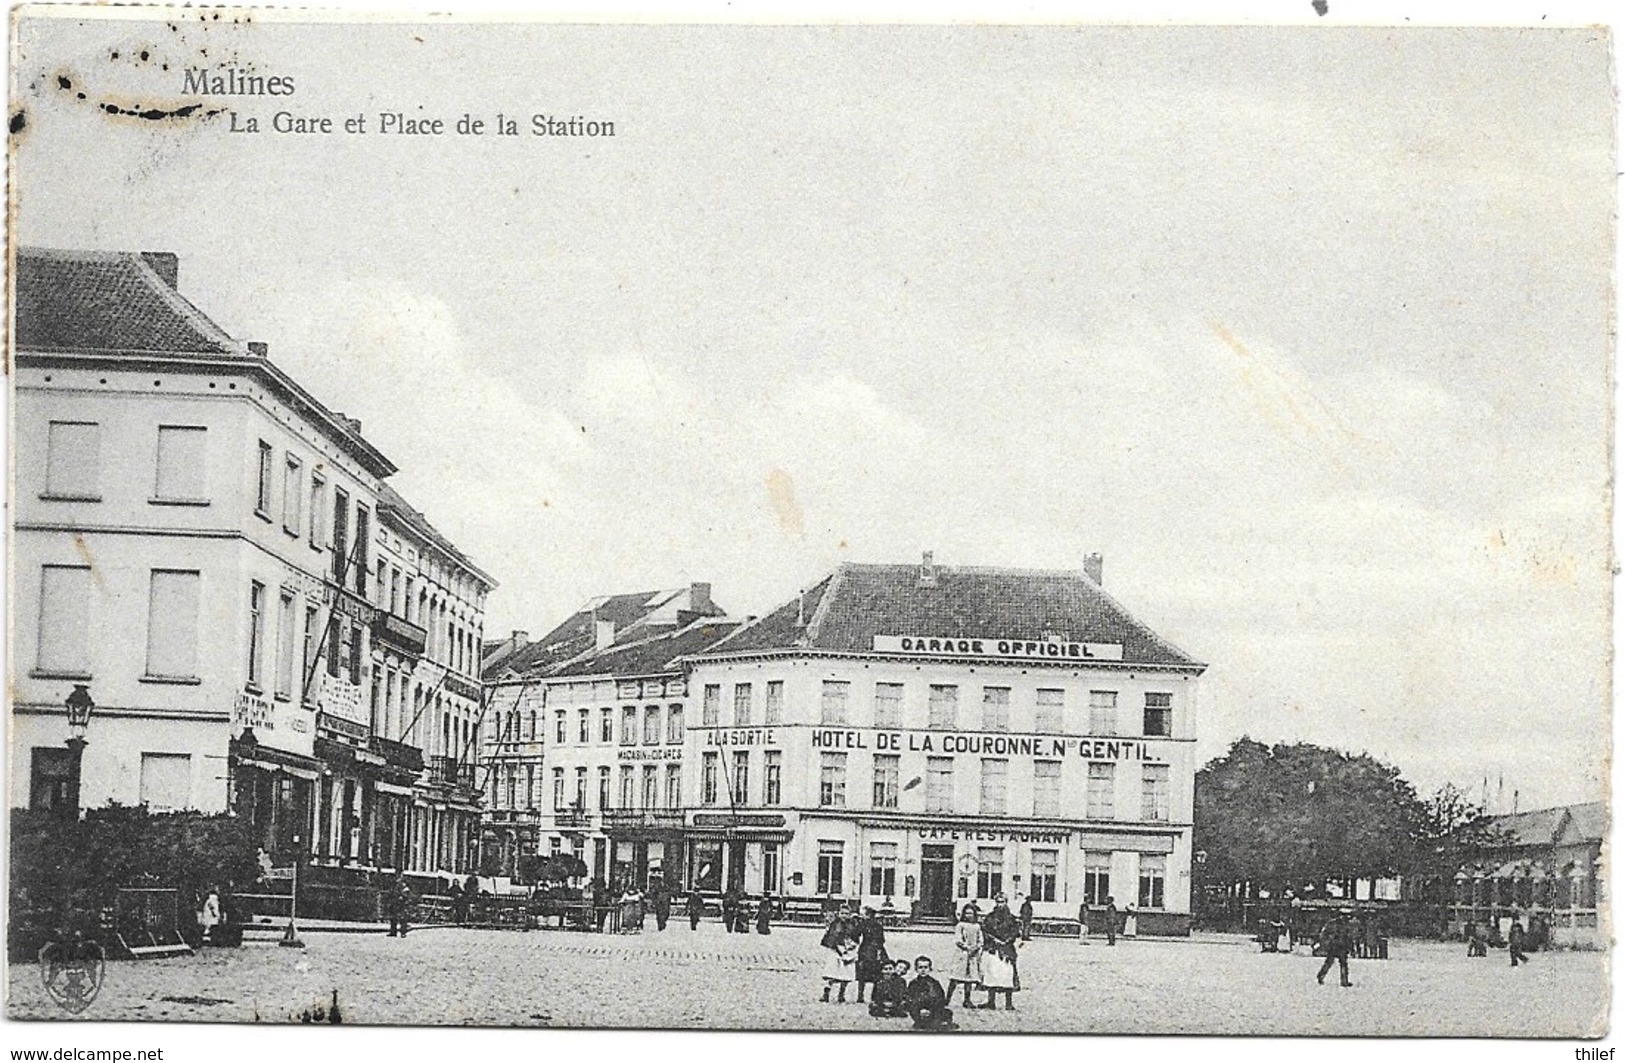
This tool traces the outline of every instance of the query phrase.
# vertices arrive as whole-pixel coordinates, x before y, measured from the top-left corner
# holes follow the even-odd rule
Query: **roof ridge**
[[[161,277],[142,254],[135,252],[118,252],[117,257],[133,265],[146,283],[166,305],[186,319],[202,334],[209,337],[229,351],[259,357],[246,347],[246,342],[234,338]]]
[[[1077,577],[1090,584],[1094,590],[1113,606],[1122,612],[1125,617],[1145,635],[1164,649],[1194,664],[1205,664],[1151,628],[1136,614],[1085,573],[1079,572]]]

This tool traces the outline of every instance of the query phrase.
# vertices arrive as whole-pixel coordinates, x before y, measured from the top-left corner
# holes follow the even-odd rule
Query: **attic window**
[[[918,575],[918,587],[933,587],[937,585],[937,570],[933,560],[933,555],[931,551],[924,551]]]

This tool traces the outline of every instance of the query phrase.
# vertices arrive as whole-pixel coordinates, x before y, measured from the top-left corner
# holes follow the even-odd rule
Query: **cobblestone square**
[[[663,934],[651,925],[643,934],[617,935],[423,928],[401,941],[378,934],[309,933],[303,951],[264,942],[182,958],[111,964],[102,993],[82,1018],[99,1020],[289,1023],[337,998],[344,1024],[389,1024],[874,1031],[906,1030],[907,1020],[874,1020],[862,1006],[819,1002],[823,953],[810,929],[778,928],[769,936],[725,934],[713,921],[696,931],[674,921]],[[1472,960],[1457,946],[1399,941],[1388,961],[1351,961],[1353,989],[1316,985],[1318,958],[1260,953],[1239,938],[1213,935],[1181,941],[1139,939],[1116,946],[1041,938],[1023,947],[1016,1011],[964,1011],[954,1004],[963,1031],[1258,1035],[1578,1037],[1601,1032],[1607,1023],[1608,971],[1604,953],[1537,953],[1528,967],[1511,969],[1503,952]],[[68,1018],[46,995],[34,964],[20,964],[9,971],[8,1013],[13,1020]],[[895,932],[887,940],[893,956],[929,955],[943,969],[953,942],[946,934]]]

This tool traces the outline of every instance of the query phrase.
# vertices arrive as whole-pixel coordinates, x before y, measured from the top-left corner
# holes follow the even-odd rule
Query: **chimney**
[[[148,266],[156,272],[166,285],[173,290],[177,289],[178,283],[178,254],[170,252],[141,252],[141,257]]]
[[[1086,556],[1083,565],[1083,569],[1090,579],[1098,585],[1103,585],[1103,558],[1099,551]]]
[[[261,358],[268,358],[268,343],[257,341],[249,341],[246,345],[248,350],[251,355]]]
[[[688,608],[695,613],[708,613],[713,609],[711,598],[711,584],[707,582],[693,582],[690,586]]]
[[[615,622],[607,620],[596,620],[595,625],[595,650],[601,652],[610,647],[613,643],[615,635]]]
[[[934,563],[933,551],[923,551],[922,560],[919,571],[918,586],[923,587],[934,587],[937,582],[937,569]]]
[[[529,636],[527,631],[519,630],[512,630],[511,641],[516,649],[529,644]]]

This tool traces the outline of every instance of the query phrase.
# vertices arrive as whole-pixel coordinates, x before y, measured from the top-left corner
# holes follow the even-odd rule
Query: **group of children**
[[[933,963],[928,956],[920,956],[913,963],[914,978],[909,979],[910,963],[905,959],[894,961],[885,968],[874,986],[868,1013],[879,1018],[912,1018],[914,1030],[945,1031],[959,1029],[947,1004],[946,992],[932,973]]]

